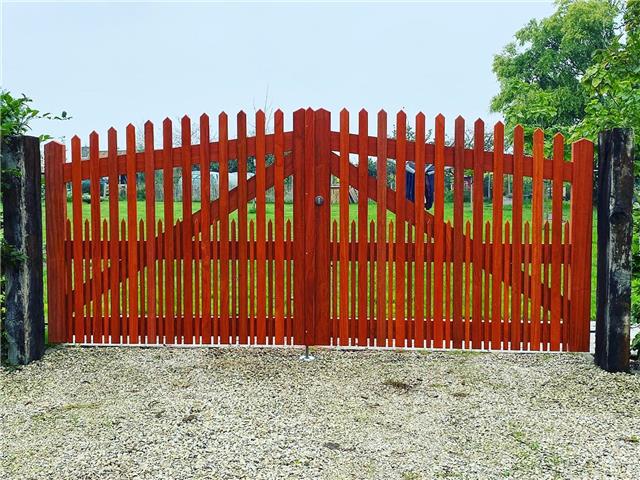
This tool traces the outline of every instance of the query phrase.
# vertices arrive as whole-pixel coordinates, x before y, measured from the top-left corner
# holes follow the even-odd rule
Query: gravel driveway
[[[640,466],[640,375],[608,374],[596,369],[589,354],[493,354],[458,352],[316,351],[316,362],[299,362],[300,349],[209,349],[73,348],[50,349],[43,360],[16,371],[0,371],[1,478],[22,479],[61,478],[382,478],[386,479],[455,478],[637,478]]]

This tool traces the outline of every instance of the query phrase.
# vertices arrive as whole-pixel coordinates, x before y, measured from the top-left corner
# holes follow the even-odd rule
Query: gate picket
[[[94,342],[99,343],[103,343],[102,320],[101,322],[102,310],[101,267],[100,228],[101,224],[100,217],[100,186],[99,167],[98,163],[99,159],[99,142],[97,133],[94,130],[90,135],[89,159],[90,175],[90,204],[91,226],[91,284],[95,286],[92,292],[92,315]]]
[[[455,129],[456,135],[455,139],[456,145],[454,164],[454,191],[453,254],[453,342],[454,348],[461,348],[463,336],[462,312],[462,277],[463,255],[463,237],[462,228],[463,224],[464,178],[464,120],[460,116],[456,121]],[[444,137],[444,123],[436,133],[438,137],[436,141],[440,149],[443,149]],[[444,202],[444,198],[440,201],[442,210]],[[451,317],[447,316],[447,322]]]
[[[219,331],[221,344],[228,344],[230,339],[230,321],[229,298],[230,293],[229,270],[229,188],[228,161],[228,142],[227,115],[223,112],[218,116],[219,126],[219,148],[218,152],[219,170],[219,243],[220,247],[219,256],[220,281],[219,285],[220,291],[220,327]]]
[[[348,283],[349,273],[349,189],[349,113],[345,108],[340,113],[340,163],[339,192],[339,208],[340,228],[339,232],[340,240],[340,257],[339,261],[340,269],[340,286],[339,293],[340,299],[339,316],[340,320],[339,331],[339,345],[344,346],[349,344],[349,335],[348,331],[349,321],[349,313],[348,311],[349,293]]]
[[[256,167],[256,237],[257,245],[256,249],[257,265],[257,291],[256,295],[257,321],[257,344],[264,344],[266,340],[266,231],[265,193],[266,191],[265,174],[265,117],[263,111],[257,111],[256,116],[256,153],[255,157]],[[221,288],[220,294],[222,297],[223,293]]]
[[[444,171],[445,163],[444,155],[445,129],[445,117],[440,113],[436,118],[435,131],[434,197],[433,244],[433,265],[434,275],[433,290],[434,300],[433,343],[434,348],[442,348],[444,336],[443,301],[442,285],[444,256],[444,221],[445,175]],[[460,150],[460,145],[456,144],[454,174],[454,224],[456,232],[462,228],[462,218],[463,156],[464,152]],[[457,262],[454,272],[454,295],[462,297],[459,283],[461,282],[459,267]],[[454,238],[456,251],[461,250],[460,242],[463,235],[455,233]],[[460,116],[456,121],[456,132],[460,127],[462,121],[462,130],[464,121]],[[416,218],[416,229],[420,228],[421,219]]]
[[[171,344],[175,343],[174,295],[174,236],[173,232],[174,228],[174,216],[173,209],[174,203],[173,180],[173,152],[172,123],[170,119],[166,118],[163,122],[163,195],[164,205],[165,277],[165,283],[164,283],[166,307],[164,312],[165,322],[165,342]]]
[[[367,245],[373,243],[372,236],[367,240],[368,208],[368,114],[363,108],[359,113],[358,158],[358,272],[358,346],[367,346],[367,340],[370,336],[369,322],[370,314],[367,310],[367,272],[371,265],[368,260]]]
[[[385,110],[381,110],[378,114],[377,155],[377,168],[376,173],[377,179],[376,228],[377,226],[376,237],[376,311],[375,321],[377,336],[377,346],[386,346],[386,341],[385,335],[386,329],[386,280],[385,276],[386,260],[386,220],[387,212],[386,197],[387,183],[386,179],[387,161],[387,118]]]
[[[483,331],[484,317],[482,309],[483,305],[483,281],[482,276],[484,259],[483,230],[483,193],[484,175],[483,168],[484,146],[484,123],[478,119],[474,124],[473,180],[472,195],[473,235],[473,280],[472,301],[473,305],[472,312],[472,348],[481,348],[483,337],[486,338]],[[464,139],[464,132],[459,136],[456,130],[456,141],[462,143]]]
[[[422,203],[425,196],[425,186],[424,182],[415,182],[415,193],[414,198],[420,200],[420,208],[418,208],[418,202],[414,202],[416,206],[414,209],[415,235],[416,240],[414,249],[415,279],[415,290],[421,293],[424,289],[424,274],[425,252],[423,239],[424,237],[424,227],[425,211],[422,207]],[[425,116],[421,113],[416,116],[416,140],[414,149],[415,161],[415,172],[423,172],[425,169]],[[430,345],[431,337],[424,329],[424,318],[422,297],[420,294],[416,299],[415,303],[414,324],[414,332],[413,337],[415,347],[423,347],[425,344]],[[411,282],[407,281],[407,297],[411,297]],[[409,225],[407,243],[411,245],[410,237],[412,233],[411,225]],[[430,284],[430,276],[427,276],[427,284]],[[410,316],[411,309],[407,309],[407,315]],[[410,275],[411,268],[407,269]],[[432,320],[427,317],[428,321]]]
[[[182,244],[183,278],[183,343],[188,344],[192,344],[194,331],[193,312],[193,275],[192,252],[193,223],[192,214],[192,170],[191,147],[191,119],[186,115],[181,118],[181,150],[182,162],[181,166],[182,174],[182,201],[183,215],[181,242]]]
[[[522,348],[523,315],[522,304],[523,300],[522,293],[522,274],[523,270],[522,249],[522,220],[523,198],[523,168],[524,146],[524,129],[519,125],[514,128],[513,178],[512,203],[512,281],[511,311],[512,323],[510,342],[512,350],[518,350]]]
[[[493,184],[493,202],[492,235],[493,239],[492,260],[492,289],[491,293],[492,299],[491,322],[491,349],[502,349],[501,341],[502,337],[502,290],[503,256],[502,246],[503,238],[502,232],[503,220],[503,181],[504,125],[499,121],[494,128]]]
[[[244,112],[239,112],[237,116],[237,161],[238,187],[238,268],[239,272],[238,276],[239,282],[238,299],[239,303],[238,318],[238,325],[239,343],[244,344],[248,343],[248,314],[247,310],[248,296],[247,261],[248,263],[247,246],[247,170],[248,164],[247,149],[246,126],[246,116]],[[209,202],[202,203],[208,206]],[[206,224],[203,217],[203,225]]]
[[[274,198],[275,222],[275,335],[275,344],[281,345],[284,344],[285,331],[285,299],[284,295],[285,279],[284,250],[284,236],[285,232],[284,217],[284,197],[285,193],[284,176],[284,135],[283,114],[281,110],[277,110],[274,117],[275,123],[274,149],[275,163]]]
[[[200,153],[201,205],[202,250],[201,254],[202,262],[202,307],[201,314],[202,322],[201,326],[202,342],[207,345],[212,342],[213,329],[211,307],[212,300],[211,289],[211,211],[210,207],[211,193],[211,177],[210,128],[209,117],[204,113],[200,118],[199,132],[200,138]],[[239,145],[242,145],[243,131],[239,126],[238,131]]]
[[[397,136],[396,147],[396,231],[395,240],[396,244],[395,261],[395,289],[389,288],[389,294],[395,292],[396,296],[395,301],[395,347],[404,347],[406,335],[405,330],[405,320],[410,314],[411,310],[407,309],[407,315],[405,315],[405,222],[405,198],[406,139],[406,115],[402,111],[397,114],[396,125]],[[420,282],[416,282],[415,291],[416,310],[422,312],[423,299],[422,274],[420,274]],[[416,210],[423,210],[422,203],[422,197],[416,197]],[[416,235],[416,243],[423,244],[423,237]],[[416,179],[418,173],[423,170],[416,170]],[[423,321],[416,318],[416,321]],[[420,182],[422,186],[425,182]],[[394,237],[389,236],[390,240]]]
[[[544,158],[544,140],[542,130],[538,129],[534,132],[533,141],[533,149],[534,155],[533,160],[532,203],[531,242],[532,240],[531,269],[532,269],[531,278],[532,285],[536,287],[531,290],[531,313],[530,317],[531,325],[531,349],[535,351],[540,349],[541,337],[541,317],[540,313],[542,297],[541,290],[538,286],[542,280],[541,273],[542,251],[541,246],[542,242],[543,194],[543,167],[542,163]]]

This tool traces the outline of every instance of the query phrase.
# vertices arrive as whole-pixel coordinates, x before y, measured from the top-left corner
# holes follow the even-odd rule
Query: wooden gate
[[[126,128],[126,150],[119,151],[116,130],[108,130],[106,152],[100,152],[98,133],[90,134],[87,158],[83,158],[80,138],[71,140],[71,162],[66,162],[65,146],[51,141],[45,148],[49,341],[100,344],[204,344],[311,345],[588,351],[591,289],[592,185],[593,144],[585,140],[574,143],[567,163],[562,135],[553,137],[552,159],[545,159],[543,131],[533,132],[533,155],[526,155],[523,128],[514,129],[512,154],[505,152],[504,126],[498,122],[493,132],[493,151],[486,151],[484,125],[479,119],[474,125],[472,146],[465,145],[465,120],[457,118],[452,142],[447,141],[444,116],[435,117],[434,139],[429,138],[424,114],[418,114],[410,129],[404,112],[399,112],[390,130],[384,110],[377,115],[377,136],[370,135],[367,111],[360,111],[355,134],[347,110],[340,111],[338,131],[332,131],[329,111],[296,110],[291,130],[286,131],[283,112],[273,115],[273,132],[267,132],[265,113],[258,111],[249,137],[245,113],[239,113],[232,140],[226,114],[220,114],[214,142],[207,115],[199,118],[199,143],[194,145],[190,118],[184,116],[176,143],[170,119],[163,122],[161,149],[149,121],[139,142],[133,124]],[[425,183],[417,172],[414,197],[405,192],[407,161],[420,173],[430,164],[435,169],[433,209],[424,209]],[[331,184],[339,189],[338,203],[331,203]],[[564,200],[570,194],[570,209]]]

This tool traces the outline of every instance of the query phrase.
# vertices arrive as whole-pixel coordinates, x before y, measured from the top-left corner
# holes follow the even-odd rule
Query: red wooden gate
[[[83,158],[79,137],[71,139],[71,162],[66,162],[65,146],[51,141],[45,148],[49,340],[55,342],[130,344],[273,344],[586,351],[589,347],[593,145],[584,139],[572,145],[570,162],[564,161],[565,145],[561,135],[553,137],[553,158],[545,159],[543,131],[533,133],[533,155],[526,155],[523,128],[513,130],[513,153],[505,152],[504,127],[498,122],[493,131],[494,151],[485,151],[483,122],[475,122],[473,148],[466,147],[464,119],[456,118],[453,145],[447,145],[444,117],[435,117],[435,139],[428,139],[425,116],[419,113],[410,132],[404,112],[398,113],[391,136],[385,111],[378,113],[376,137],[370,135],[367,111],[359,112],[357,133],[352,133],[348,111],[341,111],[338,131],[332,131],[329,111],[307,109],[294,112],[292,130],[285,131],[282,111],[275,112],[273,133],[267,133],[264,112],[255,114],[255,134],[248,137],[245,113],[238,114],[235,137],[230,140],[227,115],[218,116],[217,140],[212,142],[208,116],[199,118],[199,144],[192,144],[191,119],[182,118],[180,145],[175,147],[171,120],[163,121],[162,148],[156,148],[153,124],[145,123],[143,145],[137,144],[135,127],[127,126],[125,151],[119,151],[116,130],[108,130],[106,153],[100,153],[98,133],[90,134],[88,158]],[[432,211],[406,197],[405,180],[407,162],[414,162],[416,173],[433,164],[435,171],[435,199]],[[425,198],[425,182],[415,181],[415,199]],[[570,211],[563,209],[566,192],[571,191]],[[492,184],[490,204],[485,202],[485,188]],[[337,202],[332,205],[331,190],[338,190]],[[467,200],[464,188],[475,184]]]

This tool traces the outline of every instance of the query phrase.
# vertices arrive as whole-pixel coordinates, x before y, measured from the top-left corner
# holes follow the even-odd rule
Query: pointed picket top
[[[240,110],[237,114],[237,122],[240,122],[244,124],[246,121],[246,113],[242,110]]]
[[[500,121],[495,123],[493,131],[494,143],[494,150],[497,150],[496,146],[499,146],[500,152],[501,154],[504,149],[504,124]]]
[[[206,146],[209,142],[210,138],[209,137],[210,134],[209,125],[210,120],[208,115],[206,113],[202,113],[199,119],[199,134],[200,144]],[[208,152],[208,149],[206,149],[205,152]]]
[[[455,130],[457,134],[460,130],[462,130],[464,134],[465,123],[465,119],[460,115],[456,117],[455,122]]]
[[[191,139],[191,119],[186,115],[184,115],[181,120],[181,132],[182,144],[190,143]]]
[[[136,139],[135,126],[130,122],[126,127],[126,136],[127,152],[135,152],[136,148]]]
[[[349,116],[349,112],[347,108],[345,107],[340,110],[340,116],[346,115],[347,117]]]
[[[542,140],[543,142],[544,138],[544,131],[540,128],[536,128],[534,131],[533,135],[534,143],[537,139],[538,141]]]
[[[572,143],[572,145],[581,147],[584,146],[592,146],[593,144],[593,142],[583,137]]]
[[[170,117],[165,117],[165,119],[163,121],[163,126],[167,127],[165,126],[171,127],[172,125],[172,121]]]
[[[114,127],[110,127],[107,132],[108,136],[108,147],[109,155],[113,156],[117,155],[117,131]]]
[[[435,134],[436,138],[435,141],[443,147],[445,142],[445,118],[442,114],[438,114],[435,118]]]
[[[154,125],[152,121],[151,120],[147,120],[144,124],[144,128],[146,132],[149,129],[153,129],[154,127]]]
[[[477,118],[474,123],[474,129],[482,129],[484,130],[485,123],[484,122],[481,118]]]
[[[383,109],[382,109],[378,112],[377,116],[379,120],[384,120],[386,123],[387,116],[387,112]]]
[[[47,159],[53,158],[52,155],[56,155],[53,153],[55,152],[61,148],[61,147],[64,148],[64,144],[61,143],[55,140],[50,140],[52,141],[47,142],[44,147],[45,155],[45,161],[50,161]],[[64,156],[62,162],[64,163]]]
[[[397,123],[406,123],[407,116],[405,111],[403,110],[401,110],[397,112],[396,119]]]
[[[562,162],[564,161],[564,136],[558,132],[553,137],[553,159]]]
[[[129,123],[126,127],[126,134],[127,144],[129,145],[130,142],[133,141],[133,145],[135,149],[135,126],[131,123]]]
[[[99,138],[98,134],[95,130],[90,133],[89,138],[89,158],[95,158],[97,159],[99,155]]]
[[[366,109],[362,108],[359,112],[358,116],[359,124],[362,125],[367,124],[368,122],[368,113]]]
[[[71,139],[72,146],[75,142],[76,143],[79,145],[81,141],[80,137],[78,135],[74,135]]]
[[[276,125],[281,124],[279,125],[283,125],[284,115],[282,110],[281,109],[277,109],[274,113],[274,120]]]
[[[299,108],[293,112],[295,116],[297,113],[297,115],[301,115],[300,111],[301,112],[304,112],[305,110],[305,108],[301,108],[303,107]]]
[[[426,117],[424,113],[420,111],[416,115],[416,124],[419,122],[426,122]]]
[[[219,133],[218,133],[220,137],[227,134],[228,122],[228,115],[223,110],[218,116]]]
[[[260,109],[255,112],[256,129],[259,130],[264,131],[265,127],[266,120],[264,111]]]

